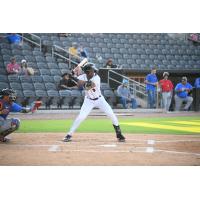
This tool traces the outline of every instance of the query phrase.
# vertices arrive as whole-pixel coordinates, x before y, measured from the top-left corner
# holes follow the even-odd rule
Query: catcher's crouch
[[[122,135],[119,124],[118,120],[110,106],[106,101],[102,95],[101,93],[100,86],[100,78],[95,72],[92,64],[86,64],[83,69],[84,73],[77,78],[75,77],[70,77],[73,79],[79,84],[77,85],[83,85],[85,89],[85,96],[84,101],[79,114],[78,116],[73,123],[73,124],[70,130],[63,140],[64,142],[68,142],[71,141],[72,134],[73,134],[80,124],[89,114],[94,107],[96,107],[105,112],[107,115],[112,121],[116,134],[118,141],[123,142],[125,141],[125,137]]]
[[[19,128],[20,124],[20,120],[16,118],[12,118],[8,119],[7,117],[10,111],[11,112],[25,112],[23,113],[33,112],[39,107],[41,102],[36,102],[30,107],[23,107],[13,102],[16,100],[16,96],[14,91],[11,89],[10,89],[7,88],[0,91],[0,142],[5,142],[9,141],[9,139],[5,137],[10,134]]]

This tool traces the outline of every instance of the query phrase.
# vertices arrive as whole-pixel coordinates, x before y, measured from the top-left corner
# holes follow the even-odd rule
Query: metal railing
[[[30,43],[35,45],[39,47],[41,52],[42,48],[42,41],[40,37],[34,34],[30,33],[23,33],[19,35],[22,37],[22,45],[24,41],[24,40],[30,42]]]
[[[82,59],[78,56],[70,54],[69,51],[68,51],[65,49],[57,45],[53,45],[52,48],[52,57],[56,56],[65,60],[68,61],[69,67],[71,70],[71,63],[76,64],[74,65],[78,65],[78,62],[77,62],[71,59],[76,58],[79,60],[80,60]]]
[[[141,83],[131,79],[115,71],[111,70],[109,70],[108,73],[108,83],[110,86],[110,82],[111,80],[119,84],[123,83],[122,82],[118,80],[124,79],[128,80],[129,84],[129,88],[131,93],[132,94],[139,99],[142,100],[146,107],[148,107],[148,96],[146,91],[146,87],[143,83],[142,85]],[[162,102],[161,101],[160,93],[157,90],[156,95],[156,108],[158,108],[160,107]],[[114,74],[121,78],[120,79],[116,78],[115,79],[112,75]]]

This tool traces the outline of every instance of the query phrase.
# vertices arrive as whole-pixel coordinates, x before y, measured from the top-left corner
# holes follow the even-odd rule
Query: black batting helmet
[[[4,96],[9,96],[9,98],[11,101],[15,101],[16,99],[16,95],[14,91],[14,90],[7,88],[3,89],[0,91],[0,93],[1,98]]]
[[[84,66],[83,70],[85,74],[86,73],[90,71],[94,71],[96,73],[98,71],[94,65],[95,64],[89,63],[88,63]]]

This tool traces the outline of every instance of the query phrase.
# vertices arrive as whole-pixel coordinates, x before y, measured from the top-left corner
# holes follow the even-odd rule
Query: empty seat
[[[54,80],[52,76],[47,75],[43,75],[42,77],[44,82],[46,83],[50,83],[48,82],[54,83]]]
[[[23,90],[33,90],[34,88],[32,83],[21,82],[23,83],[21,83]]]
[[[24,98],[23,106],[24,105],[25,106],[29,105],[34,101],[35,101],[36,98],[35,93],[34,91],[30,90],[23,90]]]
[[[41,75],[51,75],[50,70],[48,69],[39,69]]]
[[[63,68],[68,69],[69,68],[68,64],[64,63],[60,63],[58,64],[59,68]]]
[[[71,91],[67,90],[60,90],[59,93],[60,96],[59,107],[63,108],[61,107],[65,106],[70,107],[72,106],[71,103],[72,103],[71,100],[72,102]]]
[[[22,83],[26,82],[27,83],[32,83],[32,80],[30,76],[22,75],[23,76],[19,76],[19,78],[21,82]]]
[[[110,90],[110,85],[109,87],[108,83],[101,83],[101,90]]]
[[[53,78],[55,83],[58,84],[62,78],[61,76],[55,75]]]
[[[39,62],[46,62],[45,58],[42,56],[35,56],[36,61]]]
[[[14,90],[22,90],[21,84],[19,83],[14,82],[10,82],[10,87]]]
[[[60,69],[50,69],[50,72],[52,76],[57,75],[61,75],[61,73]]]
[[[8,80],[6,75],[1,75],[0,73],[0,82],[7,82]]]
[[[37,82],[38,83],[42,83],[43,81],[43,80],[42,76],[31,76],[32,81],[33,83]]]
[[[33,83],[35,90],[45,90],[46,89],[44,84],[42,83]]]
[[[16,56],[17,55],[23,55],[22,50],[14,49],[13,51],[12,49],[12,54]]]
[[[46,104],[47,100],[47,92],[45,90],[39,89],[41,90],[36,90],[35,92],[36,96],[36,100],[41,101],[42,101],[44,105]]]
[[[27,62],[36,62],[36,60],[34,56],[29,55],[25,55],[25,60],[26,58]]]
[[[72,107],[76,106],[81,107],[81,105],[83,101],[81,92],[78,90],[71,90],[72,102]]]
[[[22,50],[22,54],[24,55],[28,55],[32,56],[33,55],[32,51],[28,50]]]
[[[0,82],[0,90],[7,88],[9,88],[9,84],[4,82]]]
[[[109,104],[109,106],[110,104],[112,108],[113,106],[116,101],[116,99],[113,91],[111,90],[104,90],[103,93],[106,100]]]
[[[61,73],[62,74],[67,73],[71,73],[71,70],[67,69],[60,69]]]
[[[15,83],[21,82],[19,80],[19,76],[17,75],[8,75],[8,78],[9,82],[17,82]]]
[[[46,98],[48,98],[46,103],[46,107],[49,108],[55,107],[58,108],[59,104],[60,97],[58,91],[51,89],[52,90],[48,90],[47,93],[48,97]]]
[[[39,69],[47,69],[48,67],[48,65],[46,63],[42,62],[37,62],[37,65]]]
[[[16,94],[16,98],[17,97],[15,102],[19,104],[23,104],[24,96],[23,92],[20,90],[14,90]]]
[[[46,90],[57,90],[56,85],[54,83],[50,82],[46,83],[45,84]]]

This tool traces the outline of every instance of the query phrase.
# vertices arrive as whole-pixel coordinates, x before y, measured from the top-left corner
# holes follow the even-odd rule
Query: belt
[[[94,101],[99,99],[101,96],[98,97],[93,99],[92,98],[88,98],[91,100],[95,100]]]

